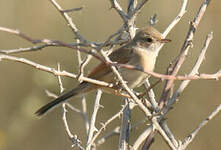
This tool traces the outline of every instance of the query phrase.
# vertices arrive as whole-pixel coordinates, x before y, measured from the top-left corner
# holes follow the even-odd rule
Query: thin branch
[[[150,102],[155,112],[159,111],[157,110],[158,108],[158,104],[155,98],[155,94],[152,88],[149,90],[148,90],[150,87],[151,86],[148,79],[147,78],[144,84],[145,88],[147,89],[150,100]]]
[[[127,12],[129,16],[130,16],[130,15],[134,10],[136,7],[138,2],[136,1],[138,0],[128,0],[128,5]]]
[[[89,130],[88,135],[87,145],[86,150],[90,150],[91,149],[91,145],[90,143],[93,138],[94,132],[98,130],[97,129],[95,126],[95,123],[97,115],[98,109],[101,107],[100,102],[101,97],[102,93],[102,92],[99,88],[96,95],[96,99],[95,100],[93,112],[91,117]]]
[[[63,116],[62,118],[65,128],[67,134],[70,140],[73,144],[72,147],[76,147],[75,146],[79,148],[80,150],[84,150],[85,149],[81,146],[81,142],[78,138],[77,135],[73,135],[70,130],[68,125],[67,120],[66,114],[67,114],[66,106],[65,105],[67,104],[63,103],[62,108],[63,112]],[[57,76],[58,80],[60,89],[60,93],[62,93],[64,90],[63,85],[61,79],[61,77],[59,75]],[[58,62],[57,66],[58,64],[58,71],[60,71],[60,65]],[[78,111],[77,109],[74,111]],[[73,108],[75,109],[74,106]]]
[[[57,76],[57,75],[64,76],[72,78],[77,78],[77,75],[70,73],[66,71],[59,71],[54,68],[48,67],[34,62],[24,58],[20,58],[18,57],[1,54],[0,57],[0,61],[3,60],[9,60],[18,62],[26,64],[36,68],[37,69],[51,73]],[[221,70],[219,70],[219,71],[213,74],[203,74],[188,76],[177,76],[165,75],[157,73],[150,71],[146,71],[145,73],[149,74],[157,78],[165,79],[184,80],[191,80],[208,79],[212,79],[219,80],[217,79],[221,78]],[[82,80],[88,82],[98,85],[104,86],[107,87],[111,87],[114,86],[110,83],[106,83],[106,82],[93,79],[86,77],[82,77]],[[122,64],[111,63],[109,62],[106,64],[110,64],[114,66],[121,66],[125,68],[132,69],[133,71],[133,69],[141,71],[143,70],[135,66]]]
[[[221,110],[221,104],[219,105],[218,105],[216,109],[204,120],[202,121],[196,129],[194,129],[192,133],[185,138],[182,144],[181,146],[180,144],[179,150],[183,150],[186,149],[187,146],[191,143],[198,133],[202,127],[206,126],[210,120],[212,120]]]
[[[179,22],[183,16],[185,14],[188,0],[183,0],[183,2],[180,10],[178,14],[175,18],[170,24],[167,28],[162,35],[163,38],[167,38],[166,37],[169,33],[177,24],[178,22],[179,24]],[[157,49],[157,51],[160,51],[164,45],[165,44],[160,44],[160,45]]]
[[[119,145],[118,149],[121,150],[128,150],[129,148],[129,140],[130,134],[129,136],[130,131],[130,127],[131,123],[130,125],[131,114],[130,101],[127,99],[125,99],[125,106],[126,106],[124,110],[123,111],[122,119],[121,124],[120,136],[119,141]]]
[[[149,135],[153,129],[153,126],[150,126],[143,132],[142,133],[136,140],[132,148],[132,150],[138,150],[138,149],[145,140]]]
[[[4,50],[0,50],[0,53],[6,54],[10,54],[19,53],[28,52],[42,50],[44,48],[52,46],[57,46],[54,44],[45,44],[37,46],[22,48],[12,49]]]
[[[148,0],[142,0],[141,2],[137,4],[136,8],[134,10],[132,15],[130,16],[137,16],[137,15],[141,10],[141,8],[146,4],[144,3],[148,2]]]
[[[203,61],[204,59],[205,61],[205,55],[209,45],[213,37],[213,33],[212,32],[208,34],[204,43],[203,47],[199,56],[192,70],[189,74],[189,76],[193,76],[199,73],[199,69]],[[190,82],[190,80],[186,80],[182,82],[177,90],[173,95],[168,101],[166,108],[165,106],[165,108],[167,112],[170,108],[172,104],[174,104],[177,98],[184,90],[188,85]]]
[[[172,150],[177,150],[176,146],[175,146],[166,133],[160,125],[158,121],[158,117],[153,117],[152,121],[153,123],[153,128],[157,130],[161,135],[165,141],[169,146]]]
[[[163,129],[169,138],[171,142],[172,142],[175,147],[178,147],[178,142],[175,138],[173,134],[169,128],[165,120],[162,120],[164,121],[160,121],[162,122],[160,123]]]
[[[171,75],[176,76],[180,68],[184,62],[187,54],[188,54],[189,49],[192,43],[192,42],[194,35],[195,32],[205,12],[207,7],[209,4],[210,0],[205,0],[201,6],[193,21],[194,22],[191,22],[189,30],[184,43],[181,49],[178,59],[175,64],[172,70],[172,71]],[[175,80],[171,79],[166,82],[166,83],[160,99],[160,103],[159,105],[161,109],[164,105],[171,87]]]
[[[85,7],[81,6],[83,7],[74,8],[70,9],[62,10],[62,12],[69,13],[70,12],[79,11],[83,9]]]
[[[177,148],[173,143],[162,127],[160,125],[158,119],[158,117],[153,117],[152,120],[153,125],[153,129],[156,129],[161,135],[165,141],[172,150],[177,150]]]
[[[179,76],[167,75],[158,73],[151,71],[146,70],[144,71],[143,69],[136,66],[130,65],[125,64],[113,63],[109,61],[106,62],[106,63],[112,66],[121,67],[126,68],[132,70],[137,70],[145,73],[157,78],[164,80],[191,80],[208,79],[212,79],[219,80],[217,79],[221,78],[221,70],[220,70],[213,74],[206,74],[204,73],[196,75],[177,75]]]
[[[183,0],[183,1],[180,11],[173,21],[172,21],[165,31],[164,31],[162,35],[164,39],[168,34],[175,26],[181,19],[186,12],[186,11],[188,0]]]
[[[88,63],[89,63],[92,58],[92,56],[91,55],[87,55],[85,59],[81,62],[79,68],[79,72],[77,76],[77,78],[81,83],[81,78],[83,77],[84,73],[84,69]]]
[[[45,44],[47,46],[59,46],[66,47],[72,49],[77,50],[90,55],[94,56],[94,58],[95,58],[103,62],[105,61],[98,55],[93,51],[92,51],[82,48],[77,47],[80,45],[75,46],[77,45],[75,44],[69,44],[62,41],[57,40],[45,39],[34,39],[31,37],[23,33],[18,30],[10,29],[11,28],[0,27],[0,31],[6,32],[12,34],[13,34],[20,37],[25,40],[32,43],[33,44]],[[6,51],[5,49],[3,52]],[[37,48],[39,48],[38,46]]]
[[[65,129],[68,136],[70,140],[70,142],[71,140],[73,144],[72,147],[77,147],[81,150],[86,150],[81,146],[81,142],[78,138],[77,135],[73,135],[70,131],[67,121],[66,117],[67,111],[65,107],[65,103],[62,104],[63,110],[63,117],[62,117]]]
[[[61,78],[61,76],[59,75],[57,76],[60,89],[60,93],[61,93],[65,90],[62,83]],[[57,63],[58,69],[57,67],[58,71],[61,71],[60,68],[61,70],[60,63]]]
[[[149,134],[145,141],[143,145],[142,150],[149,150],[151,145],[154,143],[154,137],[156,133],[156,131],[153,131],[150,133]]]
[[[125,107],[124,105],[122,108],[122,109],[110,118],[104,123],[101,124],[102,126],[93,137],[88,145],[89,146],[93,144],[94,144],[94,143],[97,138],[102,132],[103,131],[104,131],[109,124],[113,121],[121,116]]]
[[[36,40],[19,31],[19,30],[10,29],[5,27],[0,27],[0,31],[7,32],[18,36],[25,40],[26,40],[32,43],[33,44],[41,43],[42,40]]]
[[[176,77],[172,75],[165,75],[157,73],[150,71],[145,71],[142,69],[132,65],[122,64],[114,63],[110,63],[110,61],[107,61],[92,51],[87,50],[82,48],[77,47],[79,46],[74,46],[70,44],[62,42],[63,41],[56,41],[47,39],[37,40],[33,39],[30,37],[16,30],[11,29],[7,28],[3,28],[5,29],[1,31],[5,31],[14,34],[18,35],[20,37],[26,37],[25,39],[33,43],[45,43],[51,45],[57,45],[67,47],[73,49],[78,50],[82,52],[86,53],[93,56],[99,60],[103,62],[108,65],[123,67],[128,69],[137,70],[144,72],[158,78],[164,79],[175,80],[189,80],[208,79],[217,79],[221,77],[220,75],[220,71],[214,74],[203,74],[191,76],[178,76]],[[0,57],[7,59],[10,57],[11,59],[13,56],[0,55]],[[0,31],[1,29],[3,27],[0,27]]]
[[[111,4],[111,8],[114,8],[120,16],[124,22],[125,24],[127,22],[128,18],[127,14],[124,12],[120,5],[117,1],[118,0],[110,0]]]
[[[82,116],[84,120],[85,124],[86,132],[88,136],[89,133],[89,121],[87,115],[87,109],[86,98],[84,94],[82,97]],[[86,62],[84,62],[86,60],[87,62],[88,57],[92,55],[87,55],[86,59],[83,62],[81,57],[81,52],[79,51],[77,51],[78,61],[79,70],[79,74],[77,76],[78,81],[81,82],[83,81],[81,79],[83,75],[84,67],[86,66]],[[78,39],[75,40],[77,41],[75,42],[80,43],[80,40]],[[89,63],[89,60],[88,61]]]
[[[18,57],[12,56],[1,54],[0,57],[0,61],[3,60],[10,60],[23,63],[31,66],[36,68],[37,69],[51,73],[55,75],[56,76],[61,75],[59,76],[64,76],[72,78],[76,78],[77,76],[77,75],[70,73],[66,71],[59,71],[54,68],[46,67],[48,66],[41,65],[32,61],[28,60],[24,58],[20,58]],[[112,87],[113,85],[102,81],[96,80],[90,78],[84,77],[82,77],[82,80],[88,82],[99,85],[108,87]]]
[[[77,27],[72,20],[72,19],[65,10],[63,10],[61,6],[55,1],[57,0],[50,0],[50,1],[54,6],[60,13],[68,24],[68,28],[69,26],[70,28],[73,32],[77,38],[78,39],[83,43],[85,43],[89,45],[93,45],[93,43],[88,41],[89,40],[87,40],[80,34],[78,29]]]

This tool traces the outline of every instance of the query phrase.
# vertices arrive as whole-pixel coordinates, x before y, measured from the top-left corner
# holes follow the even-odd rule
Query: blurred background
[[[46,89],[57,94],[59,93],[59,89],[57,78],[51,74],[38,70],[23,64],[10,61],[0,61],[0,150],[27,150],[52,149],[56,150],[65,149],[71,149],[71,145],[65,133],[61,116],[61,107],[58,108],[41,119],[37,119],[33,113],[41,106],[47,103],[51,100],[44,92]],[[64,20],[50,2],[45,0],[32,1],[28,0],[0,0],[0,26],[17,29],[34,38],[40,39],[43,38],[55,39],[67,42],[74,42],[74,36],[66,24]],[[179,98],[180,100],[168,114],[167,119],[169,126],[177,138],[181,140],[185,137],[221,102],[221,82],[212,80],[200,80],[193,81]],[[58,0],[58,2],[65,9],[84,6],[83,11],[75,12],[70,14],[83,36],[92,41],[102,42],[119,28],[123,22],[115,11],[109,9],[111,5],[108,0]],[[221,68],[221,55],[219,38],[221,40],[221,22],[220,18],[221,8],[221,1],[212,1],[204,16],[196,33],[193,42],[194,46],[190,50],[188,57],[179,74],[186,74],[190,71],[200,52],[207,34],[212,31],[214,32],[214,37],[206,54],[206,58],[200,69],[200,73],[214,73]],[[189,0],[187,12],[180,22],[167,37],[173,40],[170,44],[165,45],[160,54],[156,66],[155,72],[164,73],[169,63],[179,52],[189,26],[189,21],[191,21],[198,10],[203,0]],[[65,48],[60,48],[50,47],[37,52],[33,52],[13,54],[18,57],[23,57],[44,65],[56,68],[57,62],[60,62],[62,69],[67,71],[76,73],[78,72],[76,51]],[[183,0],[150,0],[144,7],[137,20],[137,26],[142,27],[147,24],[150,17],[155,13],[157,13],[159,21],[155,27],[162,32],[174,18],[179,10]],[[187,149],[202,150],[220,150],[221,146],[221,113],[204,128],[200,132],[193,142]],[[105,108],[99,110],[97,128],[101,127],[99,122],[103,122],[120,110],[123,101],[119,97],[103,94],[101,103]],[[0,49],[10,49],[33,46],[30,43],[8,33],[0,32]],[[81,116],[73,112],[69,111],[68,116],[68,122],[73,133],[78,135],[84,145],[86,137],[84,123]],[[118,141],[118,136],[111,138],[103,145],[98,148],[108,150],[117,149]],[[162,138],[158,135],[152,147],[153,150],[169,149],[166,145]],[[78,82],[74,79],[62,77],[63,84],[66,89],[70,89],[75,86]],[[134,124],[145,116],[137,108],[132,111],[132,124]],[[145,123],[131,133],[130,145],[132,144],[145,127]],[[92,109],[95,92],[87,96],[88,114],[90,117]],[[162,83],[154,88],[157,99],[159,99],[163,85]],[[76,107],[81,109],[81,100],[77,98],[70,102]],[[117,119],[105,132],[111,131],[121,121]],[[91,67],[96,65],[98,61],[94,60],[86,68],[87,73]],[[125,10],[128,1],[119,0]],[[151,83],[157,80],[151,77]],[[177,80],[176,84],[181,83]]]

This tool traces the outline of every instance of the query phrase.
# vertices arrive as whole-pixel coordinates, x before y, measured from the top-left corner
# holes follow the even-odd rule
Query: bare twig
[[[118,149],[121,150],[128,150],[129,148],[129,140],[130,134],[129,136],[130,130],[130,123],[131,113],[130,102],[127,98],[125,101],[125,106],[126,106],[124,110],[123,111],[122,119],[121,124],[120,136],[119,141],[119,145]]]
[[[78,61],[79,70],[79,74],[77,76],[77,80],[78,78],[79,82],[82,82],[81,78],[83,75],[84,67],[85,67],[87,62],[84,61],[87,61],[89,62],[91,60],[86,60],[92,55],[87,55],[87,58],[86,56],[85,60],[82,61],[81,54],[81,52],[79,51],[77,51]],[[89,128],[89,121],[87,115],[87,110],[86,99],[84,95],[82,97],[82,114],[85,124],[86,132],[88,136]],[[80,43],[80,40],[78,39],[75,40],[77,41],[75,42]]]
[[[24,58],[14,57],[16,56],[10,56],[2,54],[0,56],[0,61],[5,59],[6,60],[10,60],[23,63],[31,66],[36,68],[37,69],[51,73],[57,76],[60,75],[60,76],[64,76],[72,78],[76,78],[77,76],[77,75],[70,73],[66,71],[59,71],[54,68],[46,67],[48,66],[41,65],[32,61],[28,60]],[[112,87],[112,84],[107,83],[102,81],[95,80],[90,78],[84,77],[82,77],[82,80],[88,82],[99,85],[110,87]]]
[[[60,13],[68,24],[68,28],[69,26],[70,28],[73,32],[77,38],[78,39],[83,43],[85,43],[89,45],[93,45],[93,43],[92,43],[87,40],[80,34],[78,29],[74,23],[73,23],[72,19],[65,10],[63,10],[61,6],[55,1],[57,0],[50,0],[50,1],[54,6]]]
[[[128,0],[128,5],[127,12],[130,17],[131,12],[132,13],[133,12],[137,5],[137,0]]]
[[[62,107],[63,111],[63,115],[62,119],[65,127],[66,132],[70,140],[73,144],[72,147],[76,147],[75,146],[79,148],[80,150],[84,150],[85,149],[81,146],[81,142],[78,138],[77,135],[74,135],[70,132],[69,127],[67,121],[66,115],[67,113],[66,107],[65,105],[67,104],[63,103]],[[60,93],[62,93],[64,90],[63,85],[61,79],[61,78],[58,74],[57,78],[58,76],[58,80],[60,89]],[[58,71],[60,71],[60,65],[58,62],[57,66],[58,64]],[[76,112],[78,111],[80,110],[78,110],[73,107],[73,108]]]
[[[120,5],[117,1],[118,0],[110,0],[111,4],[111,8],[114,8],[118,13],[122,19],[125,23],[127,22],[128,18],[127,14],[124,12]]]
[[[39,64],[24,58],[20,58],[18,57],[1,54],[0,57],[0,61],[3,60],[9,60],[23,63],[31,66],[36,68],[37,69],[51,73],[57,76],[57,75],[64,76],[72,78],[77,78],[77,75],[70,73],[66,71],[59,71],[54,68],[52,68],[42,65]],[[212,79],[219,80],[217,79],[221,78],[221,70],[219,70],[219,71],[213,74],[203,74],[188,76],[176,76],[165,75],[149,71],[147,71],[145,72],[155,77],[163,79],[167,79],[182,80],[191,80],[208,79]],[[82,77],[82,80],[88,82],[98,85],[104,86],[107,87],[111,87],[114,86],[110,83],[106,83],[106,82],[93,79],[86,77]],[[129,69],[135,69],[136,70],[134,66],[129,66],[129,68],[128,67],[128,65],[122,65]],[[112,66],[118,66],[118,64],[112,63],[109,63],[114,65]],[[119,64],[120,66],[121,66],[121,64]]]
[[[72,140],[73,145],[71,146],[76,147],[77,147],[81,150],[85,150],[84,149],[81,145],[81,141],[78,139],[77,135],[73,135],[70,131],[67,121],[66,116],[67,111],[65,107],[65,103],[64,102],[62,106],[63,108],[63,117],[62,117],[66,132],[70,140],[71,142]]]
[[[146,4],[144,3],[148,2],[148,0],[143,0],[139,3],[138,3],[133,12],[131,16],[137,16],[137,15],[141,10],[141,8]]]
[[[4,50],[0,50],[0,53],[8,54],[17,53],[28,52],[41,50],[46,47],[55,46],[57,45],[53,44],[44,44],[42,45],[37,46],[22,48],[12,49]]]
[[[47,46],[57,46],[66,47],[68,48],[77,50],[90,55],[95,56],[93,57],[101,61],[105,61],[102,58],[93,51],[88,50],[83,48],[78,48],[79,44],[69,44],[62,41],[57,40],[45,39],[34,39],[31,37],[23,33],[18,30],[11,29],[3,27],[0,27],[0,31],[7,32],[11,34],[17,35],[18,36],[27,41],[32,43],[33,44],[45,44]],[[7,50],[2,51],[4,52]]]
[[[183,16],[185,14],[188,0],[183,0],[183,2],[180,10],[178,14],[175,18],[170,24],[164,32],[163,31],[162,37],[165,38],[166,38],[166,37],[169,33],[175,26],[175,24],[176,26],[178,22],[179,24],[179,22]],[[164,45],[165,44],[161,44],[158,48],[157,50],[160,51]]]
[[[177,150],[177,148],[176,147],[170,139],[169,137],[164,130],[160,125],[158,119],[158,117],[153,117],[152,119],[153,125],[153,129],[156,129],[161,135],[165,141],[169,146],[172,150]]]
[[[95,100],[93,112],[91,117],[89,130],[88,135],[87,145],[86,150],[90,150],[91,149],[91,145],[90,143],[93,138],[94,132],[98,130],[97,129],[95,126],[95,123],[97,115],[98,109],[101,107],[100,102],[101,97],[102,93],[102,92],[99,88],[96,95],[96,99]]]
[[[186,12],[186,8],[187,6],[188,0],[183,0],[182,6],[179,13],[178,14],[175,18],[170,24],[167,28],[163,33],[162,36],[165,38],[168,34],[180,20]]]
[[[191,22],[189,30],[184,43],[181,49],[178,60],[176,62],[172,70],[173,70],[171,74],[174,76],[176,76],[180,68],[185,60],[186,56],[187,55],[193,39],[194,35],[195,32],[205,12],[207,7],[209,4],[210,0],[205,0],[201,6],[193,21],[194,22]],[[161,109],[164,105],[171,87],[174,81],[175,80],[171,79],[166,82],[166,83],[160,99],[160,103],[159,105]]]
[[[62,12],[69,13],[70,12],[79,11],[83,9],[85,7],[77,7],[79,8],[74,8],[70,9],[62,10]]]
[[[93,144],[97,138],[102,132],[102,131],[106,129],[107,125],[108,125],[114,120],[120,117],[122,114],[125,107],[126,106],[122,107],[122,109],[114,115],[107,120],[106,122],[101,124],[102,126],[93,137],[88,145],[89,146]]]
[[[155,96],[154,92],[152,88],[149,90],[147,89],[149,89],[151,85],[150,84],[148,79],[147,78],[144,84],[145,87],[148,91],[149,99],[150,97],[150,102],[155,112],[156,111],[157,113],[158,105],[158,104],[155,98]]]
[[[174,66],[173,71],[172,75],[176,75],[178,72],[178,71],[185,59],[185,57],[187,54],[188,50],[190,46],[190,43],[193,38],[193,33],[194,35],[195,30],[197,27],[205,11],[209,1],[205,1],[201,6],[198,13],[193,21],[197,23],[194,27],[195,28],[190,27],[190,28],[185,41],[182,49],[180,53],[180,57],[177,61],[175,67]],[[169,80],[165,85],[165,87],[161,96],[161,98],[159,104],[160,109],[162,109],[164,105],[167,98],[167,96],[174,80]],[[183,6],[180,13],[178,13],[182,15],[184,14],[187,1],[184,1]],[[164,32],[164,36],[168,33],[167,30]],[[167,107],[167,111],[168,111],[170,107]],[[218,71],[217,74],[221,72],[221,71]],[[176,22],[176,21],[176,17],[174,21]],[[170,26],[167,28],[170,29]],[[199,14],[201,14],[200,16],[199,18]],[[162,119],[161,117],[160,121]],[[180,17],[177,18],[179,19]],[[176,68],[177,65],[177,70]],[[182,12],[183,10],[183,14]],[[192,24],[194,24],[193,22]],[[171,26],[173,26],[172,24]],[[168,106],[170,106],[169,104]]]
[[[204,43],[204,45],[200,54],[192,70],[189,74],[189,76],[193,76],[199,73],[199,71],[198,71],[203,61],[204,59],[205,61],[205,55],[211,40],[212,40],[213,36],[213,35],[212,31],[210,34],[208,34]],[[173,95],[168,101],[166,108],[165,106],[166,111],[168,111],[172,104],[174,104],[177,98],[184,90],[188,85],[190,82],[190,80],[186,80],[182,82],[177,90]]]
[[[175,26],[180,20],[183,16],[185,14],[188,0],[183,0],[183,1],[180,11],[176,17],[170,24],[167,28],[162,35],[164,37],[162,38],[167,38],[166,37],[168,34]],[[153,142],[152,143],[155,134],[154,133],[156,132],[152,131],[151,131],[150,135],[152,136],[147,136],[147,138],[144,147],[147,149],[149,149],[151,145]],[[156,111],[158,112],[161,109],[159,108],[157,103],[154,103],[154,101],[152,101],[152,105],[154,105]],[[164,45],[165,44],[161,44],[158,48],[158,51],[160,51],[160,50]],[[150,97],[151,99],[151,93],[149,93]]]
[[[81,83],[81,78],[82,78],[84,74],[84,70],[85,66],[89,63],[92,58],[92,56],[91,55],[87,55],[85,59],[81,62],[79,68],[79,72],[77,76],[77,78]]]
[[[149,150],[151,145],[154,143],[154,137],[156,133],[156,131],[153,131],[150,133],[149,134],[145,141],[143,145],[142,150]]]
[[[61,93],[65,90],[62,83],[61,78],[61,76],[59,75],[57,76],[58,80],[60,89],[60,93]],[[58,69],[57,67],[58,71],[60,71],[60,67],[61,69],[60,64],[61,63],[57,63]]]
[[[220,70],[217,72],[213,74],[206,74],[204,73],[196,75],[176,75],[178,76],[168,75],[162,74],[151,71],[145,70],[145,71],[142,69],[138,67],[131,65],[123,64],[113,63],[109,61],[106,62],[106,63],[111,65],[112,66],[121,67],[126,68],[132,70],[136,70],[141,71],[154,77],[159,78],[163,80],[191,80],[208,79],[214,79],[216,80],[220,78],[221,77],[220,72]]]
[[[132,150],[138,150],[138,149],[145,140],[149,135],[153,129],[153,127],[151,126],[149,127],[143,132],[142,133],[136,140],[132,148]]]
[[[176,146],[174,147],[178,147],[178,142],[175,138],[173,134],[169,128],[165,120],[163,120],[163,122],[162,120],[160,124],[167,135],[172,143],[174,143],[172,144]]]
[[[186,148],[193,140],[196,136],[200,130],[200,129],[206,125],[207,125],[207,123],[215,117],[221,110],[221,104],[217,106],[217,107],[206,119],[202,121],[196,129],[194,129],[192,133],[185,138],[182,144],[181,146],[180,144],[179,150],[183,150],[186,149]]]

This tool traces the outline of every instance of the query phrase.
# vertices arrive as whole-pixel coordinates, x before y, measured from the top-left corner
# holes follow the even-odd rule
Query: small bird
[[[141,68],[145,71],[153,71],[157,57],[159,52],[158,48],[161,43],[167,43],[171,41],[171,40],[163,38],[161,33],[154,28],[149,26],[146,26],[137,32],[135,36],[131,41],[119,48],[113,51],[109,56],[110,60],[113,62],[119,62],[117,63],[132,65]],[[121,87],[116,81],[115,76],[110,67],[104,63],[101,63],[93,69],[88,75],[88,77],[94,79],[107,82],[107,83],[111,83],[114,85],[112,88],[104,87],[90,83],[85,81],[81,83],[76,87],[69,91],[63,94],[54,100],[45,105],[35,112],[38,117],[43,115],[53,108],[57,106],[63,102],[67,101],[70,97],[81,96],[89,92],[101,88],[104,92],[111,93],[117,95],[122,95],[118,93],[121,89]],[[141,86],[145,80],[149,75],[141,71],[136,70],[132,70],[124,68],[119,68],[118,70],[123,78],[127,83],[128,87],[133,89],[133,88]]]

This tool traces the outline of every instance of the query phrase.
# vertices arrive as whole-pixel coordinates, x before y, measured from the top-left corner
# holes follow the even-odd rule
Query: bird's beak
[[[160,42],[165,43],[171,42],[171,40],[169,39],[161,39]]]

